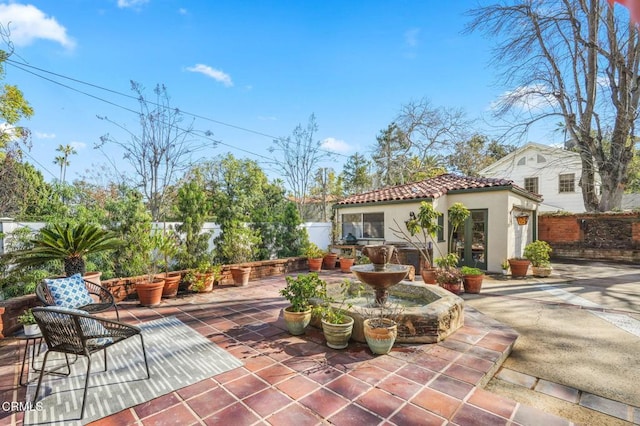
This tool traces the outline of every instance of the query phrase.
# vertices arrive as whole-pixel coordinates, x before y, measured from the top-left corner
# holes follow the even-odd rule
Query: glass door
[[[484,209],[480,210],[470,210],[471,216],[464,222],[463,229],[459,229],[457,233],[457,238],[455,242],[456,247],[456,251],[460,259],[459,266],[468,266],[475,267],[486,270],[487,266],[486,244],[487,240],[487,222],[488,210]]]

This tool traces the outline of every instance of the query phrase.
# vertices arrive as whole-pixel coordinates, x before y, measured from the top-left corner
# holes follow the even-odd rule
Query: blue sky
[[[286,136],[314,112],[319,126],[318,139],[339,155],[330,165],[340,172],[344,159],[355,152],[368,155],[378,132],[392,122],[403,104],[425,97],[435,106],[463,108],[471,119],[489,115],[490,106],[506,89],[495,86],[494,71],[489,65],[491,42],[476,35],[461,34],[467,19],[463,13],[477,3],[473,1],[218,1],[138,0],[35,0],[28,2],[0,3],[0,22],[11,25],[16,60],[44,70],[130,95],[130,79],[145,85],[149,94],[156,83],[166,84],[175,107],[216,121],[195,120],[196,129],[208,130],[223,144],[200,153],[207,157],[230,152],[239,157],[255,159],[263,165],[273,138],[215,123],[222,122],[275,137]],[[58,177],[59,169],[53,162],[58,145],[75,145],[78,155],[71,157],[67,178],[71,180],[90,167],[108,162],[93,146],[105,132],[119,138],[118,128],[95,117],[100,114],[135,129],[137,117],[129,112],[7,65],[6,82],[18,85],[36,112],[33,118],[23,123],[33,131],[33,147],[28,160],[37,164],[48,180]],[[138,110],[136,101],[30,69],[35,72],[127,108]],[[106,151],[123,171],[127,166],[114,146]]]

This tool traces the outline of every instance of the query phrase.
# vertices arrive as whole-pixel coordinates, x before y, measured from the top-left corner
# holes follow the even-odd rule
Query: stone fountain
[[[443,340],[458,329],[464,324],[463,299],[438,286],[403,281],[410,269],[408,265],[390,264],[396,248],[391,245],[368,245],[363,248],[362,253],[371,259],[372,264],[356,265],[351,268],[352,273],[363,283],[373,290],[355,290],[347,301],[351,306],[348,313],[354,320],[352,339],[365,343],[363,322],[374,310],[395,305],[402,307],[401,313],[396,317],[398,324],[397,343],[433,343]],[[327,289],[333,297],[340,298],[340,285],[331,285]],[[372,303],[373,296],[376,300]]]

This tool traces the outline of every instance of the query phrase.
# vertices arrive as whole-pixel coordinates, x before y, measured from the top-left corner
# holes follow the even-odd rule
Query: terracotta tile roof
[[[478,189],[494,187],[505,187],[505,189],[515,189],[525,193],[532,197],[539,198],[536,194],[529,193],[516,185],[511,180],[505,179],[463,176],[452,174],[444,174],[439,176],[421,181],[400,185],[387,187],[364,193],[349,196],[337,203],[339,205],[372,203],[376,202],[391,201],[403,201],[407,200],[437,198],[446,194],[447,192],[457,190]]]

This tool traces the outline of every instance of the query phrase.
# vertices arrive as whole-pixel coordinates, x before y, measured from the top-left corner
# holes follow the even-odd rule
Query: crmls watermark
[[[9,402],[10,401],[3,401],[0,407],[0,411],[7,412],[18,412],[29,411],[34,410],[39,411],[43,410],[43,405],[42,401],[34,402],[30,401],[24,402],[13,401]]]

